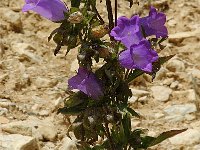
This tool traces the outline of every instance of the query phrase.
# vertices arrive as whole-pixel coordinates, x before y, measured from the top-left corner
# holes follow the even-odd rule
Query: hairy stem
[[[113,17],[112,9],[111,2],[110,0],[106,0],[107,11],[108,13],[109,27],[110,31],[114,26]]]
[[[117,0],[115,0],[115,26],[117,26],[117,7],[118,5]]]

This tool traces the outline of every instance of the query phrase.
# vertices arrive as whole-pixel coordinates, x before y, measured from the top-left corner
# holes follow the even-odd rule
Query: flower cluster
[[[156,38],[163,37],[167,37],[168,34],[167,29],[164,25],[166,21],[166,17],[163,13],[159,12],[157,12],[155,8],[151,6],[149,16],[143,18],[139,18],[139,16],[134,16],[129,19],[126,17],[119,17],[117,21],[117,27],[113,28],[110,34],[110,35],[114,37],[114,39],[122,42],[126,48],[126,50],[120,53],[119,57],[119,61],[121,65],[125,68],[130,69],[138,69],[142,70],[146,72],[152,72],[152,62],[155,62],[158,58],[158,54],[151,48],[151,44],[149,42],[145,37],[150,36],[155,34]]]
[[[123,43],[127,50],[122,51],[119,55],[119,61],[122,67],[129,69],[138,69],[142,70],[146,72],[152,72],[152,63],[158,60],[158,55],[155,50],[152,49],[150,44],[146,37],[154,35],[158,38],[163,37],[167,37],[168,33],[166,28],[164,25],[166,21],[166,17],[163,13],[157,12],[155,8],[151,7],[150,11],[149,16],[141,18],[137,15],[132,17],[129,19],[126,17],[119,17],[117,21],[117,26],[113,28],[110,34],[114,39]],[[102,87],[101,82],[95,75],[95,74],[85,68],[80,67],[76,76],[72,77],[68,82],[70,89],[77,89],[84,93],[90,97],[97,100],[103,96],[103,91]],[[64,13],[69,11],[62,1],[58,0],[25,0],[26,4],[23,6],[22,11],[25,12],[31,10],[52,21],[61,21],[65,19]],[[83,18],[82,14],[79,12],[75,12],[70,15],[68,19],[69,23],[80,23]],[[107,34],[107,33],[102,32],[102,35]],[[94,30],[92,30],[92,33],[95,33]],[[93,36],[96,34],[92,34]],[[101,36],[97,38],[101,38]]]

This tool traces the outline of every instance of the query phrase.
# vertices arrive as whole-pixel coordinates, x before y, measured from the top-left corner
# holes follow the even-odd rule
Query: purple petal
[[[86,94],[94,99],[100,99],[103,95],[103,93],[100,82],[99,82],[94,74],[90,74],[90,75],[88,79],[85,84],[86,84]]]
[[[94,73],[88,71],[87,69],[83,68],[79,68],[77,75],[68,80],[68,84],[70,89],[77,89],[81,91],[94,99],[99,99],[103,96],[103,92],[101,83],[99,79],[97,79]]]
[[[142,70],[144,71],[151,72],[152,70],[152,62],[156,61],[158,58],[158,57],[157,53],[153,50],[151,48],[150,43],[146,40],[141,41],[138,45],[132,45],[130,49],[132,57],[134,63],[137,67],[137,68]]]
[[[128,49],[131,45],[135,44],[138,44],[143,38],[143,37],[140,31],[139,32],[132,34],[129,35],[121,39],[121,41]]]
[[[52,21],[59,21],[64,19],[65,18],[64,13],[65,12],[69,11],[68,10],[64,4],[64,3],[59,0],[26,0],[26,3],[24,7],[23,6],[23,11],[25,11],[32,10],[44,17]],[[34,7],[30,7],[30,5],[36,6]],[[29,6],[26,6],[27,5]]]
[[[114,28],[112,30],[110,34],[112,36],[116,39],[115,40],[121,41],[128,49],[130,46],[130,45],[139,43],[139,41],[143,39],[142,33],[140,31],[139,22],[139,18],[138,16],[134,16],[129,19],[125,17],[119,17],[117,22],[117,26]]]
[[[127,50],[126,50],[120,53],[119,58],[120,65],[124,67],[125,68],[129,69],[133,69],[135,65],[134,64],[132,57],[132,56],[129,49]]]
[[[25,4],[22,9],[22,12],[24,12],[34,9],[36,6],[32,4]]]
[[[167,29],[164,25],[166,21],[166,15],[160,12],[157,12],[155,8],[153,7],[151,7],[150,11],[149,16],[142,18],[140,18],[140,25],[142,25],[145,31],[146,36],[156,35],[156,38],[163,37],[167,37],[168,33]]]
[[[152,62],[154,62],[158,59],[158,55],[151,47],[150,43],[146,40],[142,40],[139,44],[132,44],[134,45],[130,46],[130,49],[126,50],[121,53],[120,53],[119,57],[119,61],[122,67],[129,69],[139,69],[148,72],[152,72]]]

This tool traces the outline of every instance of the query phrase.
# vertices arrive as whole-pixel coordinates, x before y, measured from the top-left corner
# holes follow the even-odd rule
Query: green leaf
[[[56,29],[52,31],[48,38],[48,42],[53,38],[51,37],[59,31],[59,28],[56,28]]]
[[[180,130],[172,130],[165,132],[164,132],[161,134],[156,138],[149,143],[148,147],[156,145],[167,139],[172,137],[183,132],[187,130],[188,129],[184,129]]]
[[[131,72],[133,73],[130,73],[127,80],[126,80],[128,83],[135,79],[136,78],[144,73],[144,71],[137,69],[136,69]]]
[[[80,113],[85,110],[85,106],[84,108],[80,103],[80,105],[73,107],[67,107],[59,108],[57,113],[59,113],[67,115],[67,114],[70,115],[76,115]]]
[[[80,5],[81,0],[71,0],[71,7],[77,7],[77,9]]]
[[[170,55],[168,56],[160,57],[159,60],[161,65],[168,61],[169,60],[176,55]]]
[[[125,139],[126,137],[127,141],[130,135],[131,129],[131,122],[130,118],[128,114],[126,114],[122,120],[123,130],[124,128]],[[125,143],[124,142],[124,144],[125,144]]]
[[[138,117],[136,118],[140,118],[140,115],[131,108],[129,107],[127,107],[127,111],[133,116]]]

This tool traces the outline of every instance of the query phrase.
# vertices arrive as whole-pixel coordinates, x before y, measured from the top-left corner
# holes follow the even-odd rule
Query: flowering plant
[[[117,18],[117,7],[115,7],[114,16],[115,14],[115,23],[114,23],[111,0],[106,0],[106,4],[109,23],[107,25],[98,12],[96,0],[71,0],[71,9],[67,8],[64,3],[59,0],[27,0],[22,10],[25,11],[31,10],[52,21],[61,23],[60,27],[54,30],[49,36],[49,40],[53,39],[57,45],[53,54],[58,54],[62,46],[67,46],[67,50],[66,54],[73,48],[78,47],[78,54],[77,58],[80,66],[76,75],[68,80],[69,96],[65,102],[65,106],[57,111],[66,115],[75,115],[76,119],[71,124],[68,130],[70,133],[72,130],[77,140],[77,147],[80,149],[91,149],[95,150],[102,149],[120,150],[124,149],[146,149],[159,143],[166,139],[186,130],[173,130],[165,132],[156,137],[146,136],[143,129],[131,129],[131,117],[136,117],[140,118],[140,116],[129,104],[128,100],[132,95],[131,91],[129,87],[130,82],[139,76],[145,73],[151,75],[153,80],[161,65],[174,56],[158,57],[157,49],[163,49],[162,42],[168,37],[168,32],[165,25],[166,19],[165,14],[159,12],[153,7],[150,8],[149,15],[142,18],[137,15],[132,16],[130,19],[124,16]],[[101,59],[105,63],[97,69],[93,67],[94,60],[98,63]],[[78,92],[69,91],[76,88]],[[133,1],[129,0],[131,8]],[[108,34],[110,38],[103,38]],[[117,0],[115,0],[115,6],[117,6]]]

